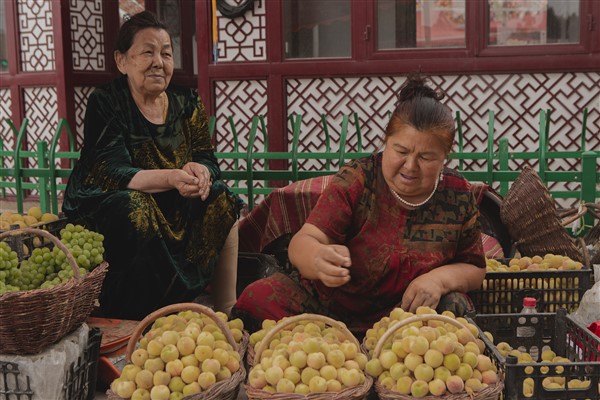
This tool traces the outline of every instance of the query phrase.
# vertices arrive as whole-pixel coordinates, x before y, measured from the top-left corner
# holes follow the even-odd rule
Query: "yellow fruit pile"
[[[567,256],[557,255],[549,253],[542,256],[544,257],[539,256],[515,258],[510,259],[508,265],[504,264],[500,261],[496,259],[486,259],[486,270],[489,272],[516,272],[525,271],[529,272],[536,271],[559,271],[581,270],[583,266],[582,262],[575,261]]]
[[[26,214],[22,214],[10,211],[5,211],[0,214],[0,230],[8,230],[14,226],[21,228],[38,225],[39,224],[52,222],[58,220],[59,218],[56,214],[48,213],[43,213],[39,207],[31,207]]]
[[[131,355],[131,362],[124,367],[120,377],[111,382],[111,389],[115,394],[124,399],[140,400],[144,399],[161,400],[176,400],[209,390],[215,383],[228,379],[241,368],[241,357],[239,352],[234,349],[216,323],[206,315],[193,311],[181,311],[181,312],[158,318],[147,333],[140,339],[139,346]],[[226,314],[217,311],[216,315],[227,324],[237,344],[243,339],[243,323],[239,318],[229,321]]]
[[[562,364],[571,362],[568,358],[557,356],[555,352],[548,347],[545,347],[541,354],[541,362],[540,372],[546,376],[542,381],[542,386],[546,389],[566,389],[564,388],[585,389],[589,388],[591,384],[591,380],[572,379],[566,380],[564,374],[564,366],[560,365],[553,367],[543,365],[543,364],[556,363]],[[511,347],[507,342],[499,342],[496,346],[502,357],[513,356],[518,359],[518,364],[529,364],[535,362],[529,353],[520,351]],[[535,382],[533,378],[529,377],[523,380],[523,395],[526,397],[533,397],[535,388]],[[525,374],[530,375],[534,372],[533,366],[527,366],[524,370]],[[556,375],[551,375],[556,372]]]
[[[441,314],[458,321],[462,328],[450,323],[434,319],[413,322],[396,330],[390,340],[385,343],[377,358],[374,351],[383,334],[400,322],[415,315],[400,308],[396,308],[386,317],[374,324],[373,328],[368,330],[363,344],[369,350],[370,358],[366,366],[366,372],[378,380],[378,384],[394,392],[419,398],[429,395],[440,396],[447,394],[469,393],[470,395],[498,382],[498,371],[491,358],[483,354],[486,345],[479,337],[479,329],[464,318],[455,318],[451,311]],[[428,307],[418,307],[416,315],[436,315],[436,311]]]
[[[523,278],[486,278],[482,285],[482,290],[489,293],[485,296],[491,309],[485,312],[492,313],[498,313],[511,312],[505,308],[512,303],[514,293],[522,290],[533,289],[539,291],[539,295],[535,296],[546,305],[544,310],[537,311],[555,312],[560,308],[564,307],[571,311],[576,308],[580,299],[580,280],[578,276],[564,276],[552,277],[550,273],[543,276],[531,278],[526,273],[533,272],[560,271],[580,271],[584,265],[580,262],[575,261],[566,256],[547,254],[543,257],[539,256],[515,258],[509,260],[508,265],[503,264],[497,259],[486,259],[486,268],[488,272],[523,272]]]
[[[364,370],[368,357],[360,351],[359,346],[350,340],[338,328],[327,326],[323,321],[300,321],[277,332],[269,343],[269,347],[260,354],[260,361],[249,370],[248,383],[254,388],[271,393],[294,393],[307,395],[311,393],[336,392],[363,384],[366,378]],[[276,325],[274,320],[264,320],[262,329],[250,335],[250,344],[258,346],[265,336]]]

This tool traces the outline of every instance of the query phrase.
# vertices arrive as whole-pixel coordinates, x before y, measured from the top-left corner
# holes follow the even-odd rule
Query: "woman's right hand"
[[[174,169],[169,172],[168,178],[168,183],[173,187],[178,190],[181,196],[187,198],[191,198],[200,197],[199,190],[198,182],[198,178],[194,176],[189,174],[181,169]]]
[[[349,250],[346,246],[335,244],[322,244],[316,252],[313,261],[315,270],[317,277],[325,286],[332,287],[340,287],[351,280],[349,269],[351,265],[351,259]]]

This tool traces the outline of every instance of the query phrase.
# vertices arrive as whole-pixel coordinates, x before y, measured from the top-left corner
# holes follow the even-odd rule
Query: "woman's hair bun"
[[[436,91],[427,85],[428,78],[418,73],[413,73],[408,76],[407,79],[400,88],[400,91],[398,95],[398,101],[403,102],[412,100],[418,97],[428,97],[439,101],[445,97],[444,93]]]

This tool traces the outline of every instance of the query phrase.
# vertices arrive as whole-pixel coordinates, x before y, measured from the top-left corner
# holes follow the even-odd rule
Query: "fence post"
[[[548,142],[550,119],[550,110],[540,110],[540,122],[539,133],[540,137],[539,154],[539,175],[545,184],[547,184],[546,175],[548,161],[547,160]]]
[[[456,129],[458,134],[458,153],[462,155],[463,151],[463,137],[462,124],[460,116],[460,111],[456,111],[455,116]],[[464,162],[461,156],[458,161],[459,167],[459,171],[463,171],[464,163]]]
[[[494,156],[493,152],[494,140],[494,111],[490,110],[488,114],[488,131],[487,154],[487,172],[486,183],[491,187],[493,183],[493,162]]]
[[[48,191],[49,185],[48,178],[45,173],[41,173],[38,177],[38,188],[40,205],[40,209],[44,212],[49,212],[49,198]],[[37,167],[40,172],[44,169],[48,169],[48,157],[47,159],[48,146],[46,142],[41,140],[37,142],[37,159],[38,163]]]
[[[345,161],[345,151],[347,136],[349,118],[347,114],[343,116],[342,126],[340,134],[339,155],[338,169],[340,168],[344,165]]]
[[[586,151],[586,138],[587,124],[588,108],[586,107],[583,112],[582,122],[581,139],[581,151],[584,152]]]
[[[360,121],[357,111],[353,113],[357,136],[357,152],[362,152],[362,135],[360,125]]]
[[[23,140],[26,134],[26,129],[28,122],[27,118],[23,119],[20,130],[17,130],[11,120],[7,118],[6,120],[9,126],[15,135],[15,146],[13,160],[14,158],[14,168],[15,190],[17,198],[17,212],[23,214],[23,204],[24,196],[22,186],[22,170],[21,149]]]
[[[254,116],[252,119],[251,128],[250,128],[248,145],[246,157],[247,172],[247,185],[248,201],[248,205],[250,212],[253,208],[254,204],[253,171],[253,149],[257,130],[259,121],[258,117]]]
[[[58,193],[56,179],[58,178],[56,172],[56,151],[63,127],[67,133],[69,142],[69,152],[75,152],[75,143],[73,135],[67,120],[66,118],[61,118],[58,124],[54,135],[51,140],[51,145],[49,151],[50,189],[51,212],[58,215]],[[71,157],[69,164],[71,170],[74,166],[74,161]]]
[[[499,171],[508,171],[509,156],[508,145],[508,138],[500,138],[499,141],[499,149],[498,153],[499,163]],[[500,183],[500,192],[501,196],[505,197],[507,195],[509,186],[508,181],[502,180]]]
[[[326,150],[325,148],[326,153],[330,153],[331,151],[330,142],[330,138],[328,126],[326,119],[326,114],[322,113],[324,114],[321,114],[321,119],[324,131],[325,137],[325,144]],[[325,168],[326,170],[330,170],[331,166],[331,160],[328,158],[326,158],[325,163]]]
[[[293,124],[293,136],[292,147],[291,162],[292,172],[291,181],[295,183],[298,179],[298,169],[299,165],[298,154],[298,147],[299,141],[300,131],[302,120],[302,115],[296,113],[296,118]]]
[[[586,151],[581,154],[582,159],[582,163],[581,200],[586,203],[596,203],[596,190],[597,184],[600,180],[598,177],[598,173],[596,170],[598,159],[599,158],[594,151]],[[586,213],[584,217],[584,224],[587,226],[592,226],[594,218],[590,213]]]

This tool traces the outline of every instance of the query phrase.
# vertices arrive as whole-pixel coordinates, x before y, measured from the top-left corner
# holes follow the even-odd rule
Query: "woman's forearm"
[[[289,244],[288,249],[288,254],[291,264],[297,268],[302,276],[308,279],[317,279],[317,275],[313,263],[317,249],[317,247],[322,245],[315,238],[301,232],[294,235]]]
[[[158,169],[156,170],[142,170],[135,174],[128,184],[127,188],[130,189],[148,193],[158,193],[173,189],[174,187],[170,180],[170,174],[172,174],[174,170],[168,169]]]
[[[444,295],[445,294],[456,291],[464,293],[474,290],[479,289],[485,277],[486,272],[485,268],[480,268],[472,264],[462,263],[454,263],[435,268],[426,274],[428,278],[435,279],[443,288]]]

